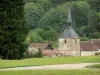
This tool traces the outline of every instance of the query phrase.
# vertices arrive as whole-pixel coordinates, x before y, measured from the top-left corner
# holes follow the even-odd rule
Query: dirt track
[[[57,69],[61,69],[65,70],[72,69],[78,69],[76,70],[87,69],[85,67],[89,65],[95,64],[99,64],[97,63],[80,63],[76,64],[64,64],[56,65],[52,65],[38,66],[34,66],[28,67],[24,67],[10,68],[0,69],[0,71],[4,71],[15,70],[44,70]]]

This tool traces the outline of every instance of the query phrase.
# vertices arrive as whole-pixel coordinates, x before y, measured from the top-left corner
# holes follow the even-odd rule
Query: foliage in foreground
[[[32,49],[34,48],[27,50],[25,53],[24,57],[27,58],[42,58],[43,56],[41,48],[35,49],[36,48]]]
[[[0,74],[3,75],[100,75],[100,71],[96,71],[82,70],[32,70],[34,71],[30,70],[26,71],[25,69],[24,71],[22,70],[20,71],[0,71]]]
[[[23,54],[25,51],[23,43],[25,39],[27,31],[27,29],[24,22],[24,13],[23,15],[24,8],[24,4],[23,0],[0,0],[0,11],[1,9],[0,14],[0,56],[1,56],[0,58],[7,59],[21,59],[23,56]]]
[[[30,59],[16,60],[0,60],[0,68],[4,68],[15,67],[19,67],[30,66],[34,66],[47,65],[59,64],[63,64],[74,63],[100,63],[100,57],[98,56],[92,56],[88,57],[64,57],[50,58],[34,58]]]

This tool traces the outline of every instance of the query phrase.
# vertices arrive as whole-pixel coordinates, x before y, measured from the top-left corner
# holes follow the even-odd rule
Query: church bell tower
[[[71,14],[71,10],[69,7],[68,12],[67,25],[66,29],[63,31],[59,38],[59,42],[58,40],[59,44],[58,42],[58,48],[61,53],[66,56],[80,56],[80,39],[78,35],[75,31],[72,26],[72,19]]]

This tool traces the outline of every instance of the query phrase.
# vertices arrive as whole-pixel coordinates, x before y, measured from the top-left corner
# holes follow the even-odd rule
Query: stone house
[[[96,55],[94,54],[98,51],[95,47],[91,41],[81,41],[80,43],[81,55],[82,56],[89,56]]]
[[[57,50],[58,49],[53,49],[53,47],[48,43],[33,43],[29,45],[28,50],[28,54],[32,56],[33,55],[37,53],[38,53],[38,48],[41,48],[43,56],[46,57],[56,57],[64,55]]]
[[[51,45],[50,47],[48,43],[34,43],[30,44],[29,49],[30,50],[28,50],[30,55],[38,52],[38,48],[40,48],[41,46],[42,52],[44,57],[52,57],[67,56],[91,56],[97,54],[95,53],[100,53],[100,39],[92,39],[89,41],[80,41],[79,38],[74,38],[76,37],[72,38],[67,37],[67,39],[64,39],[62,36],[60,40],[59,38],[59,49],[53,49]],[[77,43],[75,42],[78,41]],[[71,35],[70,37],[72,37]],[[78,44],[78,48],[77,46]]]
[[[33,43],[29,45],[27,53],[30,55],[34,55],[34,54],[38,53],[39,50],[37,49],[41,48],[41,50],[45,49],[46,50],[52,50],[54,48],[48,43]]]
[[[81,41],[80,43],[81,55],[82,56],[91,56],[97,54],[95,53],[100,53],[100,39],[92,39],[89,41]]]

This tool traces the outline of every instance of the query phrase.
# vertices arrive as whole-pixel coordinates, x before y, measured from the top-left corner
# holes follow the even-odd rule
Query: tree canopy
[[[0,11],[1,9],[0,14],[0,50],[1,50],[0,52],[1,58],[6,59],[21,59],[23,56],[24,51],[25,53],[24,45],[24,41],[26,36],[27,30],[26,25],[25,27],[24,14],[23,15],[24,8],[24,4],[23,0],[11,0],[13,1],[9,0],[1,0],[0,3]]]

